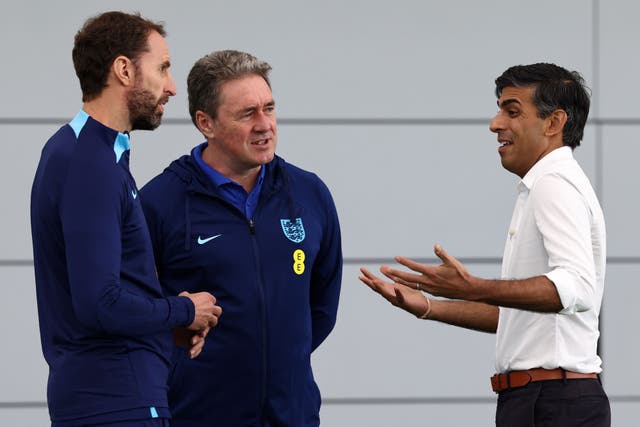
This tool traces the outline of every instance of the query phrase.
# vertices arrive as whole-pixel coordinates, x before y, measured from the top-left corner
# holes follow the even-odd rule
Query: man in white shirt
[[[501,281],[483,279],[470,275],[464,265],[435,244],[434,251],[443,263],[438,266],[424,265],[403,257],[396,257],[397,262],[416,273],[382,266],[380,271],[393,282],[384,281],[362,267],[360,280],[393,304],[419,317],[477,330],[497,333],[496,358],[496,374],[491,379],[493,390],[499,393],[496,426],[610,426],[610,405],[597,375],[602,371],[597,349],[599,334],[598,320],[603,293],[606,256],[606,237],[603,213],[590,182],[573,157],[572,150],[581,143],[590,105],[590,99],[581,76],[552,64],[538,64],[511,67],[495,80],[499,110],[489,126],[500,144],[498,150],[503,167],[521,178],[517,188],[518,195],[507,237],[503,260]],[[427,298],[421,291],[443,298]]]

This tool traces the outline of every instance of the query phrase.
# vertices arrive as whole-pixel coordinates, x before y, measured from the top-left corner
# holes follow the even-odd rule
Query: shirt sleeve
[[[325,199],[325,212],[327,216],[327,222],[324,229],[323,238],[316,262],[313,267],[311,286],[310,302],[312,317],[312,351],[316,349],[327,337],[335,325],[337,314],[342,275],[342,268],[341,233],[336,208],[329,191],[325,184],[320,181],[321,189]]]
[[[593,309],[596,292],[596,276],[591,237],[591,214],[590,209],[581,193],[569,181],[558,175],[550,174],[544,176],[537,181],[531,195],[536,223],[542,235],[544,246],[548,255],[550,271],[545,276],[554,283],[563,306],[560,314],[572,314]]]
[[[189,324],[194,313],[193,303],[185,297],[157,298],[131,286],[123,286],[120,280],[122,249],[122,227],[128,192],[115,162],[93,155],[74,161],[70,167],[61,200],[60,211],[72,303],[78,321],[87,328],[107,333],[137,336],[169,330],[176,326]]]

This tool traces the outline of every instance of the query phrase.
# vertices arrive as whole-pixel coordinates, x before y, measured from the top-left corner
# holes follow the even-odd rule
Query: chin
[[[261,165],[269,163],[274,159],[275,155],[275,153],[270,153],[270,154],[262,156],[261,157],[259,160],[259,162]]]
[[[503,168],[509,172],[516,174],[514,173],[516,173],[513,167],[513,165],[511,165],[503,160],[501,162]]]

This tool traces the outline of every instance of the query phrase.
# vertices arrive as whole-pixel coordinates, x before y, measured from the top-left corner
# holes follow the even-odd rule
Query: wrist
[[[432,306],[431,301],[425,294],[424,296],[426,304],[426,308],[423,313],[423,314],[417,317],[420,319],[428,319],[430,314],[431,314]]]

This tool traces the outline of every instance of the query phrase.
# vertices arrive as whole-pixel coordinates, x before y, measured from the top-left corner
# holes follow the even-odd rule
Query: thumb
[[[439,257],[442,261],[444,263],[453,263],[453,259],[452,258],[439,244],[435,244],[434,247],[434,251],[435,255]]]
[[[442,265],[447,265],[454,268],[458,271],[464,273],[467,271],[465,267],[459,260],[454,257],[450,255],[437,243],[434,247],[434,253],[441,259],[443,263]]]

